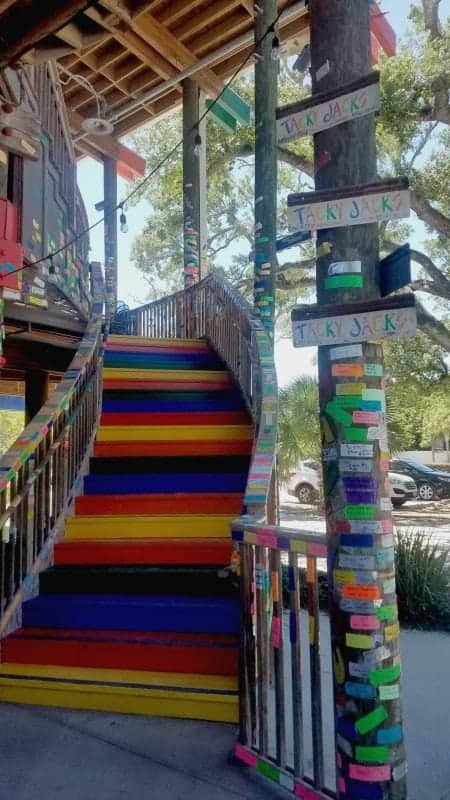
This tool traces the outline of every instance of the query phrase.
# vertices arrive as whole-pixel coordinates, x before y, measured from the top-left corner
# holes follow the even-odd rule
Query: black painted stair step
[[[122,457],[116,458],[96,457],[90,458],[90,474],[106,475],[111,474],[177,473],[189,473],[247,472],[249,464],[249,456],[194,456],[139,457]]]
[[[210,566],[169,567],[163,566],[88,566],[84,565],[76,566],[53,566],[41,573],[39,582],[41,594],[72,594],[100,595],[104,594],[127,595],[174,595],[197,596],[232,596],[236,591],[233,579],[229,577],[221,577],[223,566]]]

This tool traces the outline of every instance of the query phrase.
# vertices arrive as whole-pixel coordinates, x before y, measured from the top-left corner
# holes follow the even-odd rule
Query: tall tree
[[[412,2],[410,11],[411,29],[399,48],[398,55],[381,62],[382,107],[377,128],[380,176],[409,175],[412,209],[425,227],[423,246],[412,250],[415,273],[410,288],[418,292],[418,326],[439,346],[450,350],[450,332],[444,316],[450,297],[450,21],[441,19],[440,0],[421,0],[420,4]],[[252,264],[249,260],[253,239],[253,158],[254,136],[252,127],[240,126],[232,136],[208,120],[208,257],[210,266],[223,272],[246,294],[252,286]],[[152,207],[145,230],[134,242],[133,257],[149,286],[149,297],[153,299],[180,287],[179,276],[182,256],[181,159],[177,153],[160,171],[158,182],[152,181],[144,191]],[[315,287],[315,260],[310,245],[280,255],[277,276],[277,317],[286,320],[285,311]],[[286,233],[286,194],[310,187],[313,174],[312,139],[306,137],[278,147],[279,165],[279,237]],[[133,138],[133,145],[147,158],[149,165],[156,165],[181,136],[180,118],[175,115]],[[310,94],[308,73],[300,74],[284,61],[280,77],[280,106]],[[391,223],[380,228],[382,249],[385,254],[407,239],[414,227],[413,217],[410,226]],[[251,103],[252,78],[245,76],[235,83],[235,89]]]

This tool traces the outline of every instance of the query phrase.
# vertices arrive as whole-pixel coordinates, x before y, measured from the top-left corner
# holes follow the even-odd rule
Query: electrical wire
[[[101,224],[106,221],[119,210],[123,210],[124,205],[142,189],[151,179],[170,159],[183,144],[183,137],[169,151],[164,157],[133,189],[127,196],[90,226],[77,234],[68,242],[58,249],[49,253],[33,263],[30,267],[35,267],[49,260],[51,261]],[[262,35],[255,43],[252,49],[217,95],[196,122],[189,130],[189,134],[194,132],[219,101],[222,96],[235,80],[270,33],[275,33],[275,28],[284,10],[281,9],[273,21]],[[23,270],[23,266],[6,274],[9,276]],[[73,73],[68,73],[74,78]]]

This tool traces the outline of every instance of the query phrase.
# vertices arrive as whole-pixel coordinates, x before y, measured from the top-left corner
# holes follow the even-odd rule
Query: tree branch
[[[444,236],[450,238],[450,219],[436,209],[424,198],[415,190],[411,188],[410,193],[411,207],[414,211],[422,220],[426,224],[433,228],[439,233]]]
[[[450,332],[445,325],[445,324],[438,320],[428,312],[416,297],[416,304],[418,327],[425,333],[426,333],[433,342],[447,351],[450,350]]]
[[[439,16],[439,7],[441,0],[422,0],[422,5],[424,14],[425,28],[430,34],[432,38],[438,38],[442,36],[442,31]]]
[[[312,178],[314,175],[314,169],[312,161],[291,151],[287,147],[278,146],[277,149],[279,159],[283,162],[290,165],[306,174]]]

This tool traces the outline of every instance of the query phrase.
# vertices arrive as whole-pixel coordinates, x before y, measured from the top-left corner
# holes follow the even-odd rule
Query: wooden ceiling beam
[[[8,24],[3,30],[3,43],[0,53],[0,69],[14,62],[29,50],[33,48],[44,38],[56,32],[70,22],[74,16],[85,8],[88,0],[46,0],[45,4],[41,3],[29,7],[25,15],[19,7],[16,12],[13,5],[9,10]]]
[[[241,0],[241,4],[249,14],[253,20],[254,17],[254,4],[253,0]]]
[[[15,0],[0,0],[0,14],[2,14],[10,8],[17,1]]]
[[[217,0],[213,4],[200,13],[187,16],[185,20],[178,25],[173,29],[173,33],[180,42],[184,41],[193,37],[200,32],[209,31],[213,26],[222,21],[224,25],[226,20],[236,11],[238,13],[243,12],[240,0]],[[243,17],[243,22],[250,26],[251,21],[246,13]]]
[[[202,33],[190,41],[189,45],[192,50],[199,56],[203,55],[214,50],[214,49],[222,46],[232,39],[236,35],[248,31],[252,26],[251,21],[247,15],[244,15],[241,8],[241,12],[237,12],[228,18],[222,23]],[[180,31],[176,30],[174,34],[178,36]],[[182,30],[180,36],[184,36]]]
[[[100,0],[101,4],[110,11],[117,14],[143,41],[164,57],[178,70],[188,67],[196,62],[196,56],[186,47],[162,24],[148,13],[144,14],[136,21],[120,9],[117,0]],[[204,69],[197,73],[196,78],[200,86],[210,95],[214,96],[222,90],[222,83],[218,81],[212,70]]]
[[[204,0],[193,0],[187,5],[186,0],[171,0],[167,7],[159,17],[160,21],[165,25],[170,27],[188,15],[190,16],[194,14],[198,8],[204,4]],[[152,6],[146,10],[153,14],[153,6],[157,4],[152,4]]]

